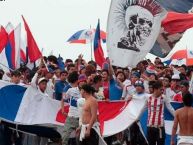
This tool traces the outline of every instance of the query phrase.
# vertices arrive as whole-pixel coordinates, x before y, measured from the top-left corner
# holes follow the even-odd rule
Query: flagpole
[[[91,60],[93,60],[92,53],[93,55],[93,48],[92,47],[93,43],[92,38],[92,34],[90,40],[90,45],[91,49],[90,47],[91,51]],[[90,29],[92,32],[91,26],[90,24]]]
[[[5,67],[11,71],[15,71],[14,70],[5,65],[0,62],[0,66],[1,65]]]

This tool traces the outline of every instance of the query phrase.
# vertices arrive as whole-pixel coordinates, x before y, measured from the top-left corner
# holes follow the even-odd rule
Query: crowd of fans
[[[27,65],[23,65],[18,70],[12,71],[9,73],[5,73],[3,69],[0,69],[0,79],[24,86],[27,85],[34,85],[38,90],[47,95],[47,97],[61,101],[62,113],[68,116],[64,129],[62,140],[62,144],[66,145],[68,144],[76,144],[76,139],[74,139],[73,131],[78,127],[79,121],[79,115],[76,109],[77,106],[73,104],[81,97],[80,90],[84,84],[90,84],[95,90],[94,96],[97,100],[112,101],[124,100],[129,101],[136,97],[150,96],[155,93],[158,97],[162,96],[160,102],[163,100],[167,103],[172,101],[183,102],[183,96],[193,93],[189,91],[189,86],[192,75],[193,68],[185,65],[177,66],[179,65],[165,65],[158,56],[153,63],[149,60],[140,61],[135,68],[130,68],[128,67],[124,68],[113,66],[109,63],[109,59],[107,58],[102,67],[97,66],[96,62],[92,61],[86,62],[81,54],[75,61],[67,59],[61,64],[55,56],[42,57],[39,67],[34,66],[32,70],[27,67]],[[136,135],[136,130],[138,130],[138,126],[134,123],[129,129],[120,134],[105,138],[108,145],[121,143],[123,139],[128,144],[134,145],[140,144],[144,145],[146,141],[141,138],[138,131]],[[25,142],[25,138],[19,140],[9,135],[13,132],[10,130],[5,130],[6,126],[2,125],[0,127],[0,145],[19,145],[23,144],[30,145],[33,143]],[[148,117],[149,136],[148,140],[150,144],[154,144],[157,140],[160,144],[164,144],[165,134],[164,128],[161,128],[163,134],[162,139],[154,137],[152,137],[152,131],[155,135],[157,131],[150,127],[163,126],[162,118],[158,118],[158,124],[152,123],[151,114]],[[64,102],[69,103],[71,108],[68,114],[65,113],[64,108]],[[48,141],[43,142],[39,141],[37,145],[44,145],[48,144]],[[174,113],[170,105],[165,105],[168,107],[172,114]],[[148,103],[155,102],[153,98],[149,97],[153,100],[147,100]]]

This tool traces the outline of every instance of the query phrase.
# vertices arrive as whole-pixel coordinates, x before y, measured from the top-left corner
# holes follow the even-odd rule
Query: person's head
[[[47,79],[43,77],[44,78],[40,78],[38,81],[38,84],[40,91],[44,93],[46,89],[48,80]]]
[[[67,70],[69,74],[75,71],[76,71],[76,69],[74,64],[70,64],[67,66]]]
[[[48,67],[48,72],[46,74],[46,78],[48,79],[52,79],[54,75],[55,71],[53,67],[49,66],[51,67]]]
[[[179,74],[174,74],[171,79],[171,87],[175,88],[179,83],[180,82],[180,78]]]
[[[18,70],[14,70],[16,71],[11,72],[11,82],[16,83],[14,84],[19,84],[21,79],[21,72]]]
[[[87,98],[89,96],[93,95],[95,93],[95,89],[90,85],[89,84],[86,84],[82,85],[82,86],[80,91],[83,98]]]
[[[74,72],[70,73],[67,78],[68,82],[72,84],[73,84],[78,82],[78,78],[79,76],[77,72],[75,70]]]
[[[185,80],[183,80],[180,84],[180,89],[182,93],[182,95],[184,95],[189,92],[189,82]]]
[[[96,68],[92,65],[90,64],[86,66],[85,74],[87,77],[93,75],[91,74],[96,74]]]
[[[184,65],[180,65],[182,66],[178,67],[178,71],[179,71],[183,74],[185,75],[186,73],[186,66]]]
[[[51,55],[47,57],[47,60],[49,64],[56,64],[57,66],[58,62],[57,60],[58,60],[56,56],[52,55]]]
[[[64,70],[65,71],[61,71],[60,74],[60,79],[61,81],[65,81],[66,80],[68,76],[68,72]]]
[[[154,81],[158,79],[157,75],[154,73],[152,73],[149,75],[149,79],[152,81]]]
[[[149,93],[149,94],[153,94],[154,90],[153,87],[153,83],[154,85],[155,81],[149,81],[148,85]]]
[[[161,59],[158,57],[156,57],[154,61],[155,66],[156,65],[160,62],[161,62]]]
[[[93,79],[93,81],[94,85],[98,87],[102,87],[103,85],[102,80],[102,76],[100,75],[96,75]]]
[[[140,79],[140,73],[136,72],[135,72],[131,74],[131,84],[135,84],[136,81]]]
[[[192,106],[193,98],[192,94],[188,93],[186,94],[182,97],[182,98],[184,105],[184,106],[189,107],[191,107]]]
[[[59,77],[60,79],[61,71],[58,67],[55,71],[55,75],[58,79]]]
[[[3,69],[0,69],[0,80],[2,80],[4,73]]]
[[[86,70],[86,67],[84,65],[80,65],[79,70],[80,75],[81,74],[85,74]]]
[[[109,77],[109,73],[108,70],[102,70],[102,80],[104,81],[108,81]]]
[[[86,75],[82,74],[80,74],[78,80],[78,84],[79,88],[83,87],[81,86],[87,83],[87,79]]]
[[[139,94],[144,92],[144,85],[142,81],[136,81],[134,85],[137,93]]]
[[[167,77],[164,77],[162,81],[163,85],[163,87],[167,88],[170,87],[170,82],[171,78]]]
[[[93,66],[95,69],[96,71],[97,66],[96,62],[92,60],[88,62],[88,64]]]
[[[154,92],[153,93],[155,97],[159,97],[163,92],[163,87],[162,82],[158,80],[159,81],[154,81],[156,82],[152,85],[153,87]]]
[[[116,78],[122,82],[124,82],[126,78],[126,77],[123,71],[118,71],[116,74]]]
[[[160,62],[156,65],[157,69],[163,70],[164,68],[164,64],[161,62]]]
[[[123,71],[127,79],[128,77],[129,79],[130,72],[128,68],[124,68]]]

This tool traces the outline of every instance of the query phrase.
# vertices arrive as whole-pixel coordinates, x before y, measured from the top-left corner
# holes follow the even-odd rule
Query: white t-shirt
[[[50,79],[47,83],[46,91],[45,91],[48,95],[49,97],[53,99],[54,89],[54,85],[52,80]]]
[[[136,93],[136,90],[134,86],[132,85],[126,85],[128,86],[124,86],[123,92],[122,95],[122,99],[123,97],[125,101],[126,100],[132,96]]]
[[[65,98],[69,98],[70,100],[70,104],[68,105],[70,105],[69,109],[68,116],[71,117],[79,118],[80,116],[78,109],[77,102],[78,99],[83,97],[81,96],[80,91],[78,87],[75,87],[73,88],[68,89],[67,93],[66,91],[66,95]]]

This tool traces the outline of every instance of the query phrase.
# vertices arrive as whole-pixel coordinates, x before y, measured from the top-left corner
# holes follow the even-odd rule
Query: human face
[[[180,86],[180,91],[183,93],[181,94],[185,94],[189,91],[189,87],[187,87],[183,85]]]
[[[152,94],[153,94],[154,91],[152,87],[147,88],[149,89],[149,93]]]
[[[169,79],[168,78],[164,78],[162,82],[164,87],[169,87],[170,85]]]
[[[56,77],[59,78],[60,76],[60,71],[61,73],[60,69],[57,69],[55,72]]]
[[[75,67],[70,67],[69,71],[67,72],[70,73],[71,73],[75,71],[76,70]]]
[[[135,88],[137,93],[143,93],[144,91],[144,89],[140,86],[136,86]]]
[[[117,79],[121,81],[122,83],[125,79],[125,78],[123,74],[124,73],[120,73],[117,75]]]
[[[65,81],[67,78],[68,74],[67,73],[63,73],[60,75],[60,79],[61,81]]]
[[[139,81],[139,78],[135,76],[132,76],[131,79],[131,83],[134,84],[138,79]]]
[[[106,72],[102,72],[102,80],[104,81],[108,81],[108,73]]]
[[[19,84],[20,82],[21,76],[12,76],[12,82],[16,84]]]
[[[47,82],[45,81],[43,81],[39,83],[39,88],[44,94],[45,91],[47,86]]]
[[[179,69],[178,69],[182,74],[186,74],[186,69],[185,71],[184,67],[179,67]]]
[[[161,87],[162,88],[154,89],[154,93],[155,97],[160,97],[161,96],[163,92],[163,88]]]
[[[82,81],[78,83],[79,88],[81,88],[85,83],[86,85],[86,81]]]

